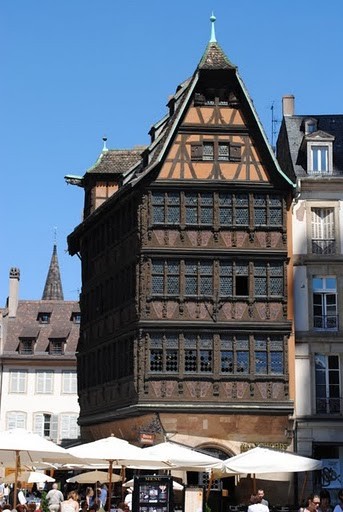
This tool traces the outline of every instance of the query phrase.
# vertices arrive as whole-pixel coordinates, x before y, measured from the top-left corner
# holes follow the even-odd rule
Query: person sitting
[[[79,512],[79,505],[78,501],[79,497],[78,493],[74,491],[70,491],[68,495],[66,500],[61,503],[61,512]]]

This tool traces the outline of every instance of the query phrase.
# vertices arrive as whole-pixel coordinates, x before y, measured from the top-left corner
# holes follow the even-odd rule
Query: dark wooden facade
[[[198,436],[207,445],[209,438],[247,442],[285,442],[284,434],[293,406],[290,384],[291,317],[287,300],[287,269],[288,247],[287,220],[293,184],[278,166],[236,67],[232,65],[216,42],[210,42],[192,78],[180,85],[168,105],[169,114],[151,129],[151,144],[131,168],[123,166],[121,179],[116,179],[119,189],[97,209],[84,208],[89,214],[68,238],[70,254],[80,253],[82,262],[81,333],[78,351],[80,422],[84,435],[90,439],[112,433],[137,442],[139,432],[170,432]],[[111,164],[97,176],[96,165],[87,175],[86,198],[104,181],[104,173],[111,179]],[[103,153],[103,163],[111,154],[111,150]]]

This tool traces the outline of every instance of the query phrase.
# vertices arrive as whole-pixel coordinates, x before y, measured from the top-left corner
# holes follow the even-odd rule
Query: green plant
[[[41,508],[42,512],[49,512],[48,502],[46,498],[47,493],[46,491],[42,491],[41,496]]]

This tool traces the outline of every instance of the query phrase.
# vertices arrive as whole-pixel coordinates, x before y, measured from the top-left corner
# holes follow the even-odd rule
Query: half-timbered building
[[[231,63],[217,42],[212,28],[211,39],[192,77],[179,85],[169,102],[167,114],[150,129],[150,146],[139,150],[103,150],[96,164],[82,178],[70,177],[66,179],[85,188],[85,219],[68,237],[69,252],[80,256],[82,262],[81,331],[78,352],[80,423],[84,438],[89,440],[113,434],[137,443],[142,437],[160,439],[163,435],[193,445],[220,450],[229,456],[257,442],[287,446],[291,440],[285,435],[291,427],[289,416],[293,411],[293,366],[294,346],[291,330],[292,312],[287,298],[288,214],[294,185],[290,177],[282,171],[268,142],[249,95],[235,65]]]

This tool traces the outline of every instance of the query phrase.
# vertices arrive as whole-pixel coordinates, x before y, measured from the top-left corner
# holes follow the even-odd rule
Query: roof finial
[[[57,241],[57,228],[56,226],[52,229],[54,229],[54,245],[56,245]]]
[[[102,137],[103,143],[103,147],[102,151],[108,151],[107,145],[106,147],[107,137],[105,136]]]
[[[213,12],[210,18],[211,24],[211,35],[210,42],[217,42],[216,40],[215,29],[215,25],[216,18]]]

